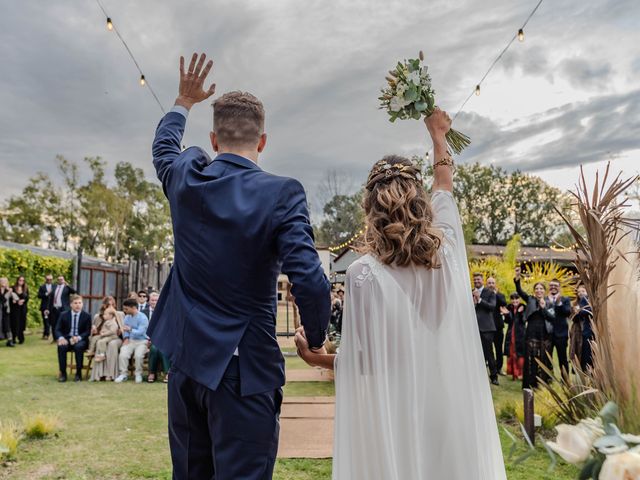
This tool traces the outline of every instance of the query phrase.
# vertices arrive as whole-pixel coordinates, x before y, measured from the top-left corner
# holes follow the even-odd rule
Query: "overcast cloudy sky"
[[[248,90],[262,99],[266,107],[269,144],[261,164],[266,170],[299,178],[313,197],[328,170],[334,170],[360,184],[372,163],[387,153],[422,154],[430,147],[423,124],[413,121],[390,123],[377,107],[378,89],[383,85],[385,72],[399,59],[425,52],[441,107],[455,112],[496,56],[536,4],[538,0],[423,0],[419,1],[335,0],[239,0],[213,1],[103,0],[104,6],[130,46],[166,109],[170,108],[177,93],[177,58],[201,50],[214,58],[214,76],[219,93],[235,89]],[[482,95],[472,97],[454,125],[472,137],[473,144],[457,161],[489,163],[533,172],[563,189],[576,183],[578,164],[586,164],[591,172],[609,158],[629,175],[640,169],[640,4],[637,0],[545,0],[526,28],[524,43],[515,43],[482,86]],[[139,86],[137,71],[114,33],[106,30],[104,16],[94,0],[26,1],[4,1],[0,24],[0,199],[19,192],[28,177],[39,171],[54,173],[56,153],[79,162],[84,156],[101,155],[111,167],[121,160],[131,161],[152,176],[150,144],[161,113],[148,90]],[[212,108],[203,104],[192,111],[184,144],[208,146]]]

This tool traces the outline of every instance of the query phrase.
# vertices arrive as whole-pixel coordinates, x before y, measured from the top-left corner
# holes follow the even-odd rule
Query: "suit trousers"
[[[239,357],[233,357],[217,389],[212,391],[172,366],[168,390],[169,434],[174,480],[268,480],[272,478],[277,453],[279,434],[279,417],[282,400],[282,390],[278,388],[272,391],[246,396],[240,396]]]
[[[502,370],[504,359],[503,344],[504,346],[504,328],[498,328],[494,335],[493,341],[493,345],[495,349],[496,361],[496,366],[497,372],[501,372]]]
[[[493,344],[494,342],[495,332],[480,332],[481,339],[483,352],[485,361],[489,369],[489,373],[491,380],[496,379],[498,374],[497,371],[496,359],[494,355]]]
[[[119,375],[128,375],[129,362],[132,355],[134,356],[135,364],[135,375],[142,375],[143,371],[143,367],[144,357],[148,351],[147,342],[146,340],[129,340],[128,344],[123,344],[120,350],[119,359]]]
[[[43,323],[43,337],[47,337],[52,333],[53,333],[51,329],[50,322],[51,315],[50,313],[46,315],[44,310],[41,310],[41,314]]]
[[[67,342],[67,345],[58,345],[58,353],[59,369],[62,376],[66,376],[67,364],[67,352],[72,351],[75,353],[76,369],[76,374],[81,376],[83,365],[83,358],[84,352],[87,348],[87,341],[83,340],[73,345]]]
[[[562,370],[567,373],[569,372],[568,356],[567,352],[568,346],[568,337],[556,337],[554,336],[551,343],[548,351],[549,355],[553,356],[554,348],[557,349],[558,359],[559,364]]]

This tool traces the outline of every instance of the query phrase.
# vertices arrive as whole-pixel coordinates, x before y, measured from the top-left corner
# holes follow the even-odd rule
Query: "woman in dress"
[[[117,337],[112,339],[108,342],[104,361],[93,362],[90,379],[90,381],[98,381],[102,380],[111,381],[118,375],[118,362],[119,350],[122,343],[121,338],[124,314],[120,311],[116,311],[116,320],[118,327],[116,332]],[[113,296],[106,296],[103,300],[99,313],[94,316],[92,327],[92,335],[99,335],[98,327],[102,322],[104,318],[104,313],[108,308],[116,309],[116,302]]]
[[[7,340],[6,344],[9,348],[14,346],[14,340],[11,334],[10,322],[11,290],[7,277],[0,277],[0,334],[2,334],[2,338]]]
[[[526,350],[526,343],[525,339],[526,333],[526,325],[524,319],[524,307],[520,302],[520,296],[516,293],[512,293],[510,297],[511,303],[508,307],[502,307],[505,321],[508,326],[504,347],[504,355],[507,356],[507,375],[512,375],[513,381],[522,379]]]
[[[24,335],[26,327],[29,296],[29,291],[24,276],[18,276],[12,290],[11,312],[10,312],[12,336],[14,340],[14,343],[17,338],[18,344],[23,344],[25,340]]]
[[[538,384],[538,377],[545,379],[549,378],[539,366],[539,361],[552,370],[552,365],[547,355],[552,341],[553,328],[552,323],[555,317],[553,306],[546,305],[546,286],[541,282],[537,282],[534,286],[534,295],[528,295],[521,287],[521,270],[517,267],[514,281],[518,295],[526,302],[524,317],[527,326],[525,337],[526,349],[523,376],[523,388],[536,388]]]
[[[452,193],[453,163],[447,152],[445,137],[451,122],[446,113],[437,109],[426,121],[434,146],[434,182],[430,199],[424,188],[419,168],[403,157],[389,156],[376,163],[368,177],[364,198],[366,230],[362,257],[350,266],[347,273],[341,348],[337,357],[321,351],[310,351],[302,330],[297,332],[296,341],[300,354],[309,364],[336,368],[336,416],[333,469],[333,478],[341,480],[432,480],[502,480],[506,478],[494,410],[468,281],[469,275],[461,222]]]

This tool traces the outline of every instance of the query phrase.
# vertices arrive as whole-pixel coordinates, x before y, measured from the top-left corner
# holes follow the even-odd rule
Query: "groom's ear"
[[[211,131],[210,134],[210,139],[212,147],[215,152],[217,152],[219,151],[219,147],[217,139],[217,136],[215,132]]]
[[[257,152],[260,153],[265,149],[267,141],[267,135],[268,134],[264,133],[260,136],[260,140],[257,148]]]

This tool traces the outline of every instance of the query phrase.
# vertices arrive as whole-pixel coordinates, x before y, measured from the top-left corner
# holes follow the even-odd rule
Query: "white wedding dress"
[[[385,266],[370,255],[365,255],[351,265],[347,273],[345,306],[341,346],[336,361],[336,418],[333,469],[333,478],[340,480],[502,480],[506,477],[491,394],[470,290],[466,251],[457,207],[450,192],[436,191],[432,194],[433,226],[441,229],[444,234],[440,255],[442,265],[440,269],[429,270],[415,266],[400,268]]]

